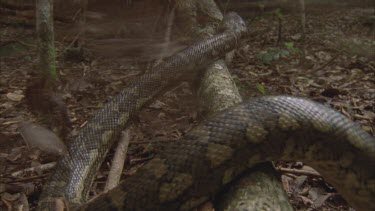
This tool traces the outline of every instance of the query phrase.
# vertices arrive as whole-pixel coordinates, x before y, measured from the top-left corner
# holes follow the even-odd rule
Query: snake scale
[[[86,199],[90,187],[93,181],[95,174],[98,170],[107,152],[118,135],[125,126],[129,119],[139,111],[141,107],[168,86],[175,81],[179,81],[181,77],[192,74],[198,70],[208,65],[217,59],[224,56],[226,52],[234,49],[238,44],[239,40],[247,30],[246,25],[242,19],[236,13],[228,13],[223,20],[222,33],[203,40],[168,58],[154,67],[151,72],[140,77],[123,90],[94,115],[80,131],[80,132],[70,143],[68,147],[68,153],[61,158],[58,162],[55,170],[50,178],[44,186],[40,197],[41,199],[38,205],[38,210],[55,210],[55,198],[64,198],[73,206],[83,203]]]
[[[358,125],[334,110],[312,101],[296,97],[282,96],[270,96],[252,99],[244,103],[226,110],[192,130],[181,140],[167,144],[159,154],[136,172],[132,177],[128,178],[117,187],[106,194],[100,196],[79,209],[84,210],[188,210],[207,200],[223,186],[231,181],[239,174],[248,168],[260,162],[279,159],[286,160],[302,160],[316,168],[344,197],[355,208],[359,210],[375,210],[375,139]]]
[[[360,210],[375,210],[375,139],[364,131],[359,126],[339,113],[320,104],[300,98],[284,96],[270,96],[257,98],[228,109],[203,123],[191,131],[181,140],[166,144],[155,157],[117,187],[78,208],[84,210],[188,210],[207,200],[246,169],[260,162],[279,159],[286,160],[302,160],[314,167],[337,189],[352,206]],[[235,46],[239,38],[244,32],[243,23],[237,15],[230,13],[224,22],[236,26],[241,23],[239,28],[233,28],[195,45],[171,57],[155,67],[153,71],[125,89],[94,116],[83,129],[69,147],[69,153],[59,162],[55,172],[44,188],[39,210],[54,210],[53,198],[64,197],[73,205],[83,203],[94,174],[113,140],[129,119],[137,110],[165,87],[170,79],[177,79],[183,72],[179,69],[192,70],[205,65]]]

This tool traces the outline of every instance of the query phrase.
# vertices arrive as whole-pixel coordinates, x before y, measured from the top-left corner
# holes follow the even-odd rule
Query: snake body
[[[375,139],[364,131],[356,124],[334,110],[308,100],[283,96],[257,98],[224,111],[194,129],[180,141],[166,144],[160,154],[138,170],[136,174],[111,191],[78,208],[84,210],[188,210],[201,203],[219,191],[222,186],[228,183],[246,169],[257,163],[269,160],[302,160],[314,167],[358,210],[375,210]],[[202,41],[167,59],[155,67],[152,72],[146,74],[123,90],[93,116],[68,147],[68,153],[58,163],[49,181],[44,186],[39,205],[39,210],[52,210],[56,208],[54,202],[56,198],[64,197],[72,205],[78,205],[84,202],[96,172],[109,148],[129,119],[133,115],[147,102],[166,87],[170,82],[205,66],[235,47],[239,39],[247,29],[239,16],[231,13],[224,20],[227,30],[220,34]]]
[[[153,68],[151,72],[144,75],[132,83],[118,94],[92,117],[85,126],[81,129],[79,134],[71,141],[68,147],[68,153],[59,160],[55,170],[49,180],[43,187],[41,198],[38,206],[39,210],[54,210],[56,205],[54,203],[56,198],[65,198],[71,206],[78,205],[85,201],[90,187],[93,181],[94,177],[111,145],[131,117],[139,111],[141,107],[164,89],[174,81],[187,74],[191,74],[213,62],[220,57],[224,56],[226,52],[234,49],[237,45],[240,38],[246,31],[246,26],[243,20],[235,13],[228,13],[223,22],[223,26],[224,32],[195,44],[165,60]]]
[[[282,96],[269,96],[256,98],[227,110],[217,115],[194,129],[181,140],[167,144],[161,152],[133,175],[111,191],[94,199],[89,203],[81,207],[80,210],[188,210],[200,204],[219,191],[222,186],[227,184],[243,171],[257,163],[267,161],[279,159],[286,160],[302,160],[317,169],[344,197],[353,207],[359,210],[375,210],[375,139],[358,125],[334,110],[312,101],[294,97]]]

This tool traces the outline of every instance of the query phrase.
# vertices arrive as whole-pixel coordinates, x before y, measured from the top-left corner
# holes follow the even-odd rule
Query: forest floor
[[[314,10],[307,10],[305,43],[303,48],[299,15],[282,14],[282,29],[281,38],[278,42],[279,23],[276,15],[270,14],[256,17],[248,21],[251,32],[250,36],[243,40],[240,48],[236,51],[234,61],[229,67],[244,100],[256,96],[281,94],[286,95],[303,96],[323,103],[339,111],[351,119],[361,124],[363,129],[374,135],[375,131],[375,54],[374,23],[367,23],[363,17],[375,14],[373,9],[350,8],[330,9],[319,8]],[[46,155],[42,150],[28,148],[17,129],[19,124],[24,121],[31,121],[53,129],[60,124],[58,120],[51,125],[40,115],[30,110],[25,97],[25,91],[31,70],[35,69],[36,59],[36,44],[34,30],[20,27],[0,25],[1,32],[0,63],[0,210],[21,205],[34,209],[43,184],[52,170],[38,170],[11,176],[14,172],[56,161],[56,157]],[[131,63],[129,59],[93,54],[79,62],[70,60],[63,56],[63,47],[70,43],[60,37],[56,42],[58,58],[57,68],[62,85],[61,90],[74,128],[65,139],[70,140],[93,114],[107,101],[141,73],[148,66],[135,61]],[[200,113],[195,91],[187,81],[158,97],[141,111],[137,118],[133,120],[130,129],[131,140],[123,175],[123,179],[130,175],[151,156],[147,151],[148,143],[156,141],[170,141],[177,140],[203,119]],[[282,180],[291,202],[296,210],[352,210],[345,201],[321,177],[280,171]],[[113,151],[111,151],[100,169],[90,193],[91,197],[102,192],[110,166]],[[288,162],[276,161],[276,167],[286,169],[296,169],[306,172],[312,172],[311,168],[300,162]],[[301,60],[302,49],[305,48],[305,58]],[[60,25],[60,30],[68,26]]]

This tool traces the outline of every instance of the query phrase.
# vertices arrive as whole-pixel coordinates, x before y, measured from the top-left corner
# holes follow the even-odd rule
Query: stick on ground
[[[117,186],[119,183],[122,173],[123,170],[126,157],[130,140],[129,133],[129,129],[125,129],[127,130],[123,131],[119,142],[114,156],[113,159],[111,168],[108,177],[104,190],[107,191]]]

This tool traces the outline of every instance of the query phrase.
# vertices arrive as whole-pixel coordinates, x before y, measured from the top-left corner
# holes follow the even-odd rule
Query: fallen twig
[[[130,165],[134,165],[138,163],[143,163],[152,159],[154,157],[152,156],[148,156],[150,157],[142,158],[137,158],[133,159],[130,161]]]
[[[128,148],[130,140],[129,133],[129,129],[125,129],[127,130],[123,131],[119,142],[114,156],[113,159],[111,169],[110,169],[106,184],[104,190],[105,191],[107,191],[117,186],[120,180],[122,173],[125,161]]]
[[[284,168],[278,167],[280,168],[276,168],[276,170],[282,173],[288,173],[296,175],[303,175],[315,177],[322,177],[319,173],[315,171],[305,170],[294,169]]]
[[[38,179],[43,179],[47,177],[47,175],[45,174],[41,175],[33,176],[29,177],[19,178],[15,178],[11,176],[12,180],[11,181],[12,183],[21,182],[25,182],[34,181],[34,182]],[[2,177],[7,178],[8,178],[10,177],[4,176]]]
[[[50,163],[44,164],[37,166],[28,168],[18,171],[14,172],[10,174],[13,177],[17,177],[23,174],[33,172],[44,171],[54,168],[56,164],[56,162],[52,162]]]

